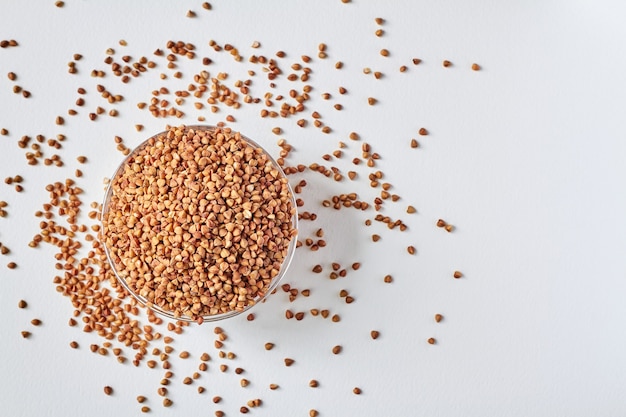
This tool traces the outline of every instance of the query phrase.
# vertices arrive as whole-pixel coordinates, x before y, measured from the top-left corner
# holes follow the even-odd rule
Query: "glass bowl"
[[[125,167],[145,148],[149,146],[152,139],[157,140],[158,138],[165,139],[169,129],[147,139],[130,153],[118,167],[115,171],[107,187],[102,208],[102,231],[100,236],[107,258],[118,281],[125,289],[133,297],[142,305],[160,315],[173,320],[194,321],[199,323],[220,320],[236,316],[248,310],[254,306],[264,301],[266,297],[274,291],[286,273],[294,254],[296,246],[298,225],[297,207],[293,191],[288,181],[286,181],[292,213],[291,219],[293,234],[289,243],[286,254],[283,259],[278,274],[272,278],[268,286],[260,290],[257,296],[248,302],[244,307],[232,309],[228,311],[194,317],[184,314],[176,315],[173,311],[161,307],[132,289],[123,273],[123,260],[116,254],[112,253],[111,249],[107,243],[107,225],[106,221],[113,193],[113,184],[124,171]],[[286,178],[284,171],[266,150],[254,141],[240,134],[241,139],[253,147],[261,150],[271,164],[278,170],[280,178]],[[209,131],[226,128],[207,125],[180,126],[179,128],[198,131],[200,130]]]

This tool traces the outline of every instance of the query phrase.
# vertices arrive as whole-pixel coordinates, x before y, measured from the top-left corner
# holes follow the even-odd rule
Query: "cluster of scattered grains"
[[[14,84],[13,87],[13,93],[17,94],[21,93],[24,98],[28,98],[32,95],[31,94],[30,92],[24,89],[20,85]],[[11,72],[7,73],[7,76],[9,80],[14,82],[16,81],[18,77],[15,73],[11,71]]]
[[[0,48],[2,48],[15,47],[19,45],[17,41],[13,39],[9,40],[1,40],[0,43]]]
[[[161,339],[161,333],[155,332],[151,325],[143,325],[136,319],[130,316],[137,316],[139,312],[133,300],[125,299],[125,290],[119,286],[108,264],[102,245],[90,232],[98,232],[101,228],[96,224],[89,227],[77,223],[81,210],[81,189],[75,185],[73,180],[69,179],[64,183],[57,182],[46,187],[50,194],[50,202],[43,205],[43,210],[36,213],[37,217],[47,219],[40,222],[40,233],[33,237],[32,247],[37,247],[40,242],[48,243],[57,247],[59,251],[55,256],[57,262],[54,267],[63,273],[53,278],[58,292],[69,297],[75,309],[68,325],[73,326],[78,325],[78,318],[83,324],[83,332],[95,333],[108,341],[101,346],[92,343],[91,350],[102,355],[107,355],[111,349],[119,362],[123,363],[127,360],[121,348],[113,347],[110,341],[116,340],[121,346],[128,347],[136,351],[133,364],[138,367],[147,353],[147,347],[150,341]],[[82,242],[91,242],[92,250],[84,257],[79,257]],[[148,320],[157,326],[163,321],[149,312]],[[118,294],[114,296],[104,283],[108,283]],[[78,343],[72,342],[69,347],[78,348]],[[163,357],[163,368],[167,367],[167,360]],[[56,220],[52,220],[56,213],[60,217]],[[66,226],[61,223],[64,218],[66,222]],[[94,202],[92,208],[98,207]]]
[[[28,245],[34,248],[42,242],[57,246],[55,283],[58,292],[68,297],[75,309],[69,325],[82,323],[84,332],[95,333],[106,340],[102,345],[90,344],[92,352],[126,362],[126,347],[136,352],[132,364],[166,369],[158,393],[165,408],[173,404],[166,387],[173,378],[170,361],[173,338],[157,331],[165,323],[148,309],[148,324],[142,323],[137,303],[116,280],[105,255],[105,244],[129,287],[148,302],[178,316],[202,321],[203,316],[247,308],[268,291],[270,281],[277,274],[289,243],[295,236],[291,220],[293,209],[285,180],[267,159],[229,130],[220,128],[214,135],[181,127],[169,130],[165,137],[157,138],[133,158],[112,182],[111,209],[104,213],[103,226],[78,224],[82,191],[72,179],[48,185],[50,199],[37,214],[41,230]],[[247,58],[249,78],[233,80],[226,72],[199,70],[186,88],[171,91],[166,84],[152,91],[150,99],[137,103],[137,107],[159,118],[185,118],[195,110],[199,121],[205,121],[205,114],[248,105],[261,105],[260,118],[291,119],[301,128],[312,125],[324,134],[335,133],[319,112],[307,107],[314,87],[306,83],[313,75],[310,56],[303,55],[288,67],[282,66],[292,55],[278,50],[276,59],[257,53]],[[290,164],[291,146],[281,137],[278,163],[289,176],[313,170],[335,181],[369,179],[374,198],[349,192],[324,199],[321,207],[338,210],[351,207],[366,213],[377,212],[364,222],[367,227],[375,220],[403,232],[409,227],[402,221],[379,213],[388,204],[401,200],[381,171],[371,171],[382,157],[364,142],[360,154],[352,154],[343,142],[323,156],[321,163]],[[153,62],[146,57],[117,56],[113,48],[106,49],[106,70],[94,68],[90,74],[98,79],[112,74],[125,84],[152,70],[165,67],[161,80],[186,78],[177,66],[180,59],[199,60],[204,67],[213,64],[213,58],[201,57],[194,44],[180,41],[168,41],[164,50],[156,49]],[[123,97],[98,84],[94,88],[105,102],[83,113],[92,122],[118,116]],[[25,155],[29,165],[64,165],[60,155],[43,156],[44,135],[37,135],[35,144],[24,135],[17,146],[33,150]],[[227,53],[234,61],[246,63],[238,47],[211,40],[208,44],[215,53]],[[327,246],[322,228],[312,236],[296,244],[316,251]],[[214,343],[220,359],[233,360],[237,355],[224,349],[226,334],[220,330]],[[74,108],[67,109],[68,116],[75,116],[88,104],[83,97],[88,91],[81,87]],[[269,91],[255,94],[252,79],[258,74],[267,76]],[[340,322],[340,316],[327,309],[312,308],[311,316],[331,317],[331,322]],[[333,261],[329,279],[345,278],[348,271]],[[355,169],[347,172],[332,164],[351,155]],[[311,292],[284,286],[290,302]],[[173,335],[181,334],[187,322],[167,323],[167,330]],[[338,112],[345,109],[329,92],[320,93]],[[314,53],[321,61],[328,57],[328,46],[321,42]],[[152,350],[155,359],[145,360],[150,342],[163,341],[164,346]],[[263,403],[253,398],[238,410],[244,414]],[[121,137],[115,136],[116,148],[124,155],[131,154]],[[286,319],[304,320],[305,312],[286,310]],[[81,54],[74,54],[67,71],[75,75]],[[198,371],[207,372],[210,355],[202,353]],[[317,213],[302,210],[297,218],[315,222]],[[47,141],[50,148],[61,149],[65,135]],[[382,47],[378,55],[393,60],[397,55]],[[180,377],[184,385],[191,385],[201,375]],[[363,72],[385,80],[383,73],[366,67]],[[339,293],[348,305],[355,300],[345,289]],[[85,241],[92,245],[87,256],[78,255]],[[454,227],[439,219],[436,225],[451,233]],[[15,40],[1,40],[0,48],[18,46]],[[30,93],[14,83],[13,91],[29,98]],[[97,219],[101,208],[94,203],[89,218]],[[278,82],[293,82],[291,89],[280,92]],[[70,125],[63,116],[55,117],[56,127]],[[286,129],[275,124],[271,132],[282,137]],[[299,195],[307,184],[303,178],[293,190]],[[182,349],[177,358],[184,360],[195,356]],[[201,18],[201,14],[189,9],[187,18]],[[6,202],[0,202],[0,217],[6,216]],[[12,83],[19,79],[13,71],[6,75]],[[367,97],[370,107],[380,103],[375,97]],[[320,264],[311,267],[314,274],[324,272]],[[353,142],[362,138],[354,131],[348,135]],[[11,177],[17,192],[23,189],[15,177]],[[372,242],[384,241],[379,234],[371,234]],[[369,334],[374,341],[381,333],[373,329]],[[337,87],[340,96],[349,93],[344,86]],[[410,148],[419,148],[417,139],[410,139]],[[338,60],[332,64],[339,71],[345,65]],[[9,254],[8,246],[0,244],[1,254]],[[374,34],[381,38],[386,32],[378,27]],[[342,352],[341,345],[332,347],[334,355]],[[223,119],[235,123],[235,117],[228,113]],[[285,367],[295,363],[294,359],[284,358]],[[423,127],[417,133],[423,137],[430,133]],[[415,246],[406,247],[408,254],[416,254]],[[229,366],[223,362],[218,368],[227,373]],[[415,207],[408,205],[406,214],[416,213]],[[84,165],[88,158],[79,155],[77,161]],[[374,19],[378,26],[386,23],[382,17]],[[244,378],[239,381],[244,388],[251,382]],[[474,62],[470,67],[475,72],[482,68]],[[90,232],[103,236],[103,245]],[[304,199],[298,198],[295,205],[305,206]],[[362,264],[354,262],[351,269],[357,271]],[[392,283],[391,275],[384,276],[384,283]],[[261,42],[254,41],[252,49],[261,48]],[[42,324],[39,319],[31,320],[33,327]],[[144,124],[135,124],[135,129],[141,133]],[[105,393],[110,396],[114,390],[106,385]],[[245,370],[236,366],[234,372],[241,375]],[[204,2],[201,8],[211,10],[211,4]],[[76,350],[80,345],[72,340],[70,347]],[[267,342],[264,349],[271,350],[275,344]],[[444,60],[443,67],[452,67],[452,62]],[[308,415],[317,416],[319,411],[311,409]],[[269,384],[271,391],[279,388],[278,384]],[[142,406],[141,412],[150,412],[149,406]],[[28,338],[32,333],[23,330],[22,336]],[[121,39],[118,44],[124,48],[128,43]],[[402,65],[399,72],[407,72],[408,66]],[[318,387],[318,381],[312,380],[309,386]],[[82,170],[75,170],[76,177],[82,177]],[[413,66],[423,61],[413,57]],[[253,322],[255,315],[249,314],[246,319]],[[455,270],[453,278],[463,277]],[[435,314],[436,323],[444,317]],[[6,267],[17,268],[15,261]],[[218,409],[215,416],[226,415]],[[199,395],[206,389],[198,386]],[[3,128],[0,135],[10,134]],[[426,341],[435,345],[435,338]]]
[[[448,223],[442,219],[439,219],[436,224],[437,226],[438,227],[443,228],[448,232],[452,232],[454,228],[454,226]]]

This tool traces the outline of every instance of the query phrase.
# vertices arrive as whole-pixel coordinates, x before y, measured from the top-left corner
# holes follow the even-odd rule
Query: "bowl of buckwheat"
[[[127,156],[109,182],[102,209],[102,225],[100,237],[112,269],[123,288],[141,304],[153,311],[171,319],[199,322],[214,321],[238,315],[264,300],[276,287],[286,272],[295,251],[297,230],[297,210],[293,192],[281,167],[259,144],[227,127],[203,126],[180,126],[170,128],[149,138]]]

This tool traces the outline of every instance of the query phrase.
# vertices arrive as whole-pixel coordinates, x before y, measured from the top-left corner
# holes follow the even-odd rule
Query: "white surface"
[[[369,415],[464,416],[612,416],[626,414],[623,389],[626,384],[626,319],[624,250],[626,246],[626,143],[623,131],[626,90],[624,4],[609,1],[495,2],[381,2],[367,1],[213,2],[209,13],[196,2],[102,2],[70,1],[60,10],[52,2],[4,2],[0,9],[0,39],[18,39],[20,47],[0,50],[0,126],[10,130],[10,137],[0,137],[0,176],[24,175],[24,193],[0,183],[0,199],[9,201],[9,217],[0,219],[0,239],[13,253],[0,258],[1,359],[0,416],[82,416],[141,415],[136,395],[146,395],[153,415],[211,415],[219,408],[232,417],[248,399],[260,398],[265,402],[249,415],[306,416],[313,407],[323,416]],[[212,124],[233,113],[236,128],[278,153],[271,127],[280,126],[295,149],[290,161],[308,164],[333,151],[341,139],[349,146],[339,168],[348,169],[361,146],[346,137],[354,129],[383,156],[378,165],[403,200],[386,206],[384,215],[403,218],[410,228],[404,233],[362,224],[373,212],[324,210],[318,202],[335,193],[356,191],[370,202],[374,195],[362,165],[360,181],[336,183],[314,173],[306,173],[305,208],[319,213],[317,222],[302,222],[302,238],[323,226],[329,246],[315,253],[299,248],[286,281],[312,294],[291,304],[281,291],[257,309],[254,323],[239,317],[220,324],[229,336],[226,347],[239,355],[226,375],[219,372],[212,324],[195,327],[175,339],[176,351],[187,349],[195,360],[174,360],[175,381],[169,388],[175,406],[165,410],[156,392],[163,371],[123,364],[90,352],[88,344],[104,341],[65,324],[73,311],[68,299],[55,292],[53,249],[27,247],[40,222],[32,215],[48,198],[43,186],[73,174],[76,154],[90,157],[79,184],[87,191],[86,202],[102,200],[102,177],[109,175],[123,157],[115,149],[113,135],[122,136],[129,147],[177,119],[155,119],[135,106],[158,87],[182,88],[202,66],[199,60],[179,60],[185,79],[160,81],[157,74],[168,71],[160,57],[158,68],[124,86],[116,77],[90,78],[90,69],[101,68],[107,47],[115,48],[117,55],[148,56],[171,39],[195,43],[199,58],[208,54],[216,61],[207,70],[230,73],[229,81],[244,77],[250,65],[210,51],[208,40],[234,44],[247,59],[257,39],[265,56],[284,50],[283,71],[303,53],[315,57],[318,43],[328,43],[328,60],[311,62],[313,93],[305,114],[317,109],[334,132],[325,136],[311,125],[302,130],[290,119],[259,119],[259,105],[214,114],[185,105],[187,124],[203,113]],[[30,167],[15,142],[23,135],[63,133],[69,138],[60,152],[67,168]],[[111,108],[94,90],[98,82],[125,98],[118,118],[102,117],[91,123],[85,115],[99,105]],[[360,260],[362,268],[335,282],[309,272],[313,265],[337,260],[346,266]],[[309,316],[299,322],[283,318],[286,307],[298,312],[323,307],[342,315],[340,324]],[[189,388],[180,382],[197,367],[197,357],[205,350],[213,356],[209,371]],[[67,116],[81,86],[89,90],[80,116]],[[18,73],[17,83],[34,93],[28,101],[13,93],[8,71]],[[258,67],[252,90],[257,96],[267,92],[267,81]],[[83,54],[77,76],[66,73],[74,52]],[[232,369],[241,365],[252,385],[242,389]],[[458,226],[451,235],[433,226],[440,217]],[[385,17],[385,37],[376,38],[374,17]],[[336,294],[347,288],[357,301],[347,306]],[[381,81],[361,73],[365,66],[386,73]],[[282,78],[276,90],[285,94],[292,85]],[[102,386],[109,384],[116,390],[112,397],[104,396]],[[415,204],[419,214],[405,215],[406,204]],[[368,335],[371,329],[380,329],[381,337],[373,342]],[[404,248],[414,244],[419,252],[411,258]],[[465,272],[462,280],[450,278],[455,268]],[[419,138],[421,148],[409,149],[411,137]],[[30,302],[26,310],[16,308],[21,297]],[[346,97],[336,94],[339,84],[350,90]],[[64,115],[66,126],[54,125],[56,115]],[[384,274],[393,274],[394,284],[382,284]],[[283,366],[284,356],[297,360],[291,368]],[[307,387],[311,378],[321,381],[318,390]],[[377,106],[366,105],[368,95],[380,99]],[[426,137],[416,137],[422,125],[432,133]],[[34,316],[44,321],[38,329],[29,324]],[[330,351],[338,343],[345,349],[336,357]],[[484,67],[479,73],[468,69],[473,61]],[[11,259],[20,265],[15,271],[4,268]],[[19,335],[24,328],[34,333],[27,341]],[[225,398],[217,407],[210,401],[215,394]],[[269,353],[262,348],[268,340],[277,344]],[[325,90],[334,95],[328,103],[319,96]],[[383,235],[379,244],[370,241],[372,232]],[[378,55],[383,46],[392,52],[388,59]],[[199,15],[194,20],[184,17],[189,8]],[[432,318],[436,312],[446,317],[437,325]],[[71,339],[82,344],[79,350],[69,349]],[[414,56],[424,60],[417,68],[410,63]],[[202,396],[195,391],[199,383],[208,389]],[[364,391],[359,397],[350,392],[355,385]],[[340,113],[331,107],[338,101],[345,106]],[[345,63],[343,70],[333,69],[337,59]],[[425,343],[430,336],[438,338],[435,347]],[[267,389],[270,382],[281,384],[277,391]],[[144,133],[135,132],[137,122],[145,125]],[[442,68],[444,58],[453,62],[452,68]]]

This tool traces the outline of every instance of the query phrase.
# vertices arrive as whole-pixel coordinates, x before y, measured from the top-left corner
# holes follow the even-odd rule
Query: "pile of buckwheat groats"
[[[208,129],[183,127],[171,129],[164,134],[151,138],[124,163],[111,183],[110,198],[103,210],[103,240],[119,274],[132,292],[144,298],[150,307],[158,307],[178,318],[184,317],[203,323],[203,317],[244,310],[253,305],[269,291],[273,280],[278,277],[296,231],[293,220],[296,211],[286,177],[262,149],[251,144],[239,134],[227,128]]]
[[[120,220],[121,215],[148,207],[148,203],[126,208],[121,192],[146,188],[146,177],[154,173],[142,154],[128,165],[120,180],[111,184],[122,200],[114,201],[115,210],[104,216],[105,231],[100,229],[101,201],[88,202],[83,199],[84,190],[78,185],[84,169],[76,169],[73,177],[51,183],[46,187],[49,197],[35,214],[40,230],[28,245],[34,249],[45,243],[56,248],[54,264],[58,272],[53,280],[57,292],[68,298],[74,310],[68,325],[99,336],[102,342],[89,345],[91,352],[114,357],[121,365],[130,362],[141,372],[143,367],[163,369],[163,375],[156,393],[163,407],[173,406],[175,399],[167,395],[170,383],[195,384],[200,395],[206,391],[199,381],[213,359],[207,352],[192,355],[182,348],[175,359],[172,343],[189,326],[197,326],[186,321],[168,321],[140,306],[116,280],[99,236],[111,243],[112,257],[122,263],[132,278],[130,287],[162,306],[169,289],[146,285],[145,275],[154,273],[175,275],[181,269],[169,270],[163,259],[178,256],[187,249],[185,262],[209,249],[198,245],[174,250],[155,233],[132,237],[128,227],[133,215]],[[319,112],[307,104],[315,90],[310,62],[329,60],[327,44],[320,43],[315,51],[295,59],[287,52],[279,51],[269,55],[254,52],[262,47],[256,40],[249,55],[240,47],[207,39],[211,53],[189,42],[173,39],[158,45],[154,51],[137,58],[109,48],[104,53],[103,64],[97,68],[79,68],[83,55],[77,52],[67,66],[69,76],[88,70],[94,85],[77,87],[75,105],[60,111],[54,122],[58,127],[75,117],[101,123],[118,116],[120,103],[131,102],[147,114],[175,125],[209,122],[230,133],[226,124],[237,121],[233,114],[242,107],[253,107],[261,118],[290,120],[301,129],[317,129],[322,136],[334,133]],[[305,209],[307,182],[301,175],[316,172],[329,181],[343,185],[345,192],[329,195],[318,203],[320,212],[356,209],[369,214],[364,226],[379,222],[400,233],[409,230],[404,220],[383,214],[383,208],[392,204],[401,205],[403,214],[410,215],[418,211],[395,193],[393,184],[376,165],[384,149],[375,149],[354,131],[314,161],[291,156],[292,149],[279,126],[272,129],[280,149],[277,161],[293,186],[301,222],[315,222],[319,213]],[[289,241],[295,234],[289,216],[292,209],[284,181],[272,169],[264,171],[256,186],[241,190],[249,201],[228,216],[258,224],[262,235],[248,236],[247,246],[258,240],[260,259],[268,257],[257,272],[244,264],[237,274],[252,278],[236,299],[232,292],[223,300],[212,291],[201,300],[185,299],[184,293],[174,300],[167,299],[171,310],[201,322],[200,316],[245,307],[251,298],[264,291],[279,269]],[[27,136],[0,128],[0,136],[18,137],[17,146],[24,150],[27,165],[64,167],[63,149],[68,138],[63,134]],[[202,197],[185,204],[220,210],[214,202],[216,190],[199,179],[180,178],[180,184]],[[224,268],[193,265],[187,278],[197,280],[202,271],[220,274],[235,262],[229,249],[233,243],[218,232],[218,253]],[[334,261],[310,266],[311,274],[323,274],[331,280],[343,278],[362,267],[359,259],[342,264]],[[326,245],[324,228],[320,227],[310,236],[298,236],[296,257],[306,257],[306,252],[322,250]],[[331,307],[299,311],[296,307],[285,310],[285,319],[302,320],[308,315],[337,323],[342,319]],[[235,353],[224,348],[226,323],[213,329],[220,372],[232,372],[226,361],[237,358]],[[231,80],[229,74],[215,66],[210,54],[227,55],[247,70],[248,79]],[[151,76],[162,82],[147,99],[137,97],[132,88],[133,79]],[[197,371],[187,376],[173,378],[174,361],[198,358]],[[297,278],[280,286],[291,302],[314,295],[309,289],[296,288]],[[193,240],[194,232],[201,232],[203,240],[211,231],[180,229],[182,223],[175,218],[169,227],[174,235],[190,234],[183,241]],[[342,85],[336,91],[319,93],[324,100],[339,98],[332,108],[341,113],[341,97],[350,92]],[[13,92],[31,100],[31,92],[20,85],[18,73],[10,72],[6,75],[13,85]],[[188,155],[200,169],[209,162],[196,142]],[[348,185],[353,181],[369,181],[371,195],[357,195]],[[169,210],[168,204],[155,205],[150,213],[142,213],[149,222]],[[262,398],[252,398],[236,410],[245,414],[264,403]],[[6,176],[4,182],[19,192],[23,191],[21,175]],[[399,73],[423,63],[419,57],[397,63]],[[140,255],[131,248],[150,243],[161,252]],[[97,93],[104,103],[87,109],[85,95]],[[111,142],[125,156],[131,152],[120,135]],[[190,60],[196,70],[192,75],[178,69],[179,60]],[[142,412],[150,413],[149,394],[136,397]],[[262,77],[270,81],[267,92],[255,89],[252,81]],[[347,290],[340,290],[338,301],[349,305],[356,300]],[[384,37],[385,20],[376,17],[374,36]],[[333,162],[350,157],[354,168],[343,171]],[[440,218],[433,226],[452,233],[455,227]],[[415,137],[406,140],[407,152],[416,151],[421,145]],[[365,66],[361,72],[381,80],[385,74]],[[1,49],[20,47],[16,40],[0,40]],[[159,195],[166,184],[154,176],[154,195]],[[166,126],[172,136],[180,139],[185,128]],[[5,201],[0,201],[0,218],[12,211]],[[416,137],[426,138],[430,132],[424,127],[416,129]],[[2,256],[12,255],[5,241],[0,246]],[[84,155],[77,158],[78,164],[96,163]],[[173,80],[187,82],[187,88],[175,89]],[[382,59],[392,59],[389,49],[380,49]],[[247,387],[253,375],[240,379],[240,387]],[[106,395],[115,395],[115,389],[107,384],[103,389]],[[407,257],[416,254],[415,245],[406,246]],[[19,270],[19,265],[9,259],[5,268]],[[364,105],[379,105],[375,97],[368,97]],[[21,335],[28,339],[35,328],[29,326]],[[380,330],[370,331],[372,341],[381,337]],[[341,344],[331,348],[334,355],[343,353]],[[346,144],[351,142],[360,143],[358,153]],[[466,68],[477,72],[482,68],[474,62]],[[288,356],[283,361],[287,368],[296,362]],[[189,10],[186,17],[194,19],[200,11]],[[439,324],[444,316],[433,312],[433,320]],[[330,63],[338,71],[343,69],[342,61]],[[450,274],[455,280],[464,277],[459,270]],[[26,300],[18,300],[18,308],[29,308]],[[246,371],[239,366],[231,370],[238,376]],[[222,398],[215,395],[211,400],[218,408]],[[446,59],[442,64],[446,71],[454,65]],[[72,349],[83,348],[75,341],[68,341]],[[382,237],[374,232],[370,241],[379,242]],[[275,342],[266,342],[263,349],[272,350]],[[253,249],[239,246],[239,256],[246,252]],[[223,409],[215,409],[214,416],[225,416]],[[209,3],[202,3],[203,11],[213,10]],[[318,388],[318,380],[310,380],[309,387]],[[138,122],[133,128],[141,133],[144,126]],[[242,158],[254,156],[239,148]],[[246,228],[233,225],[226,233]],[[32,326],[40,326],[41,319],[32,319]],[[318,409],[310,409],[309,416],[318,416]],[[127,41],[119,40],[119,49],[127,46]],[[273,382],[268,388],[275,391],[280,386]],[[161,156],[169,154],[154,144]],[[380,279],[391,284],[391,274]],[[352,393],[359,395],[362,389],[354,386]],[[256,313],[249,313],[246,320],[253,321]],[[431,336],[424,343],[437,344]],[[255,164],[264,164],[267,160],[255,159]],[[271,196],[264,194],[272,186]],[[170,202],[181,196],[173,194]]]

